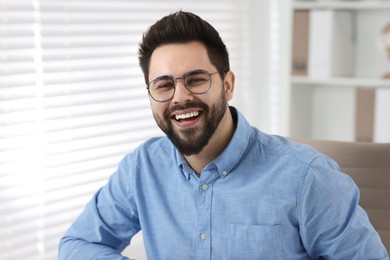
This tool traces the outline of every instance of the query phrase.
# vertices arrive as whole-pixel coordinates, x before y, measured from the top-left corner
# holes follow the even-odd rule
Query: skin
[[[222,107],[222,118],[208,142],[200,152],[184,156],[187,161],[196,173],[200,173],[203,168],[220,154],[227,146],[235,130],[235,126],[227,103],[233,98],[235,76],[230,70],[223,79],[217,74],[212,75],[212,83],[211,88],[208,92],[199,95],[193,94],[186,89],[181,80],[177,81],[176,91],[173,99],[163,103],[157,102],[149,97],[152,111],[155,119],[160,128],[164,131],[171,124],[172,130],[177,134],[180,139],[190,142],[199,138],[206,123],[206,118],[217,104],[221,105],[221,94],[225,97],[227,102]],[[160,46],[155,49],[151,57],[148,79],[152,80],[163,75],[171,75],[175,77],[181,77],[186,72],[197,69],[203,69],[212,73],[218,70],[211,62],[207,53],[206,47],[201,42],[192,42],[188,43],[170,44]],[[186,114],[193,112],[199,112],[199,116],[192,120],[178,122],[173,117],[178,114]],[[204,107],[200,106],[185,108],[185,104],[189,104],[193,102],[200,103],[208,107],[209,113]]]

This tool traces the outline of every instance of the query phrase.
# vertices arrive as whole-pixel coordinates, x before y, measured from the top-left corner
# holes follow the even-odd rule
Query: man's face
[[[211,75],[211,87],[209,91],[203,94],[193,94],[184,87],[182,79],[177,81],[176,90],[174,96],[171,100],[160,103],[150,98],[151,106],[154,117],[158,125],[162,130],[170,139],[180,152],[186,155],[198,154],[208,143],[223,119],[228,108],[227,101],[231,99],[230,94],[226,95],[225,88],[225,83],[218,73]],[[158,77],[166,75],[172,76],[176,78],[180,77],[187,72],[200,69],[213,73],[218,70],[210,61],[208,56],[206,47],[200,43],[196,42],[182,44],[171,44],[158,47],[152,54],[150,65],[149,79],[150,81]]]

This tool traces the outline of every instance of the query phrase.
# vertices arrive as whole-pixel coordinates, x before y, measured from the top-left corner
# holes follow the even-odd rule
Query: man
[[[209,24],[194,14],[181,11],[165,17],[152,26],[144,36],[140,48],[140,61],[149,93],[151,107],[156,122],[167,136],[149,140],[123,159],[107,184],[99,190],[62,239],[60,244],[59,259],[128,259],[119,255],[136,233],[142,230],[148,259],[355,259],[389,259],[386,251],[363,209],[358,206],[358,189],[349,176],[339,172],[338,166],[330,159],[306,146],[294,144],[281,137],[267,135],[252,127],[236,109],[228,105],[234,94],[234,75],[229,66],[228,52],[217,31]]]

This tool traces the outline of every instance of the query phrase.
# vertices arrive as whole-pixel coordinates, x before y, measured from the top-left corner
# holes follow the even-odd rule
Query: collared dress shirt
[[[335,162],[307,146],[292,143],[282,137],[268,135],[251,126],[235,108],[230,107],[237,126],[231,141],[222,153],[205,167],[199,175],[194,172],[167,137],[160,137],[149,140],[124,158],[106,185],[97,192],[81,214],[75,221],[60,242],[59,259],[111,259],[128,259],[119,253],[129,244],[132,237],[141,230],[148,259],[152,260],[225,259],[241,260],[248,259],[349,259],[389,259],[378,234],[371,225],[365,211],[358,205],[359,190],[350,177],[341,172]]]

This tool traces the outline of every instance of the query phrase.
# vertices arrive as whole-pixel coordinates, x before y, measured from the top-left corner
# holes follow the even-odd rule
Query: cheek
[[[167,106],[163,103],[159,103],[152,100],[151,102],[150,100],[152,112],[155,116],[157,116],[162,119],[163,119],[165,110],[167,109]]]

